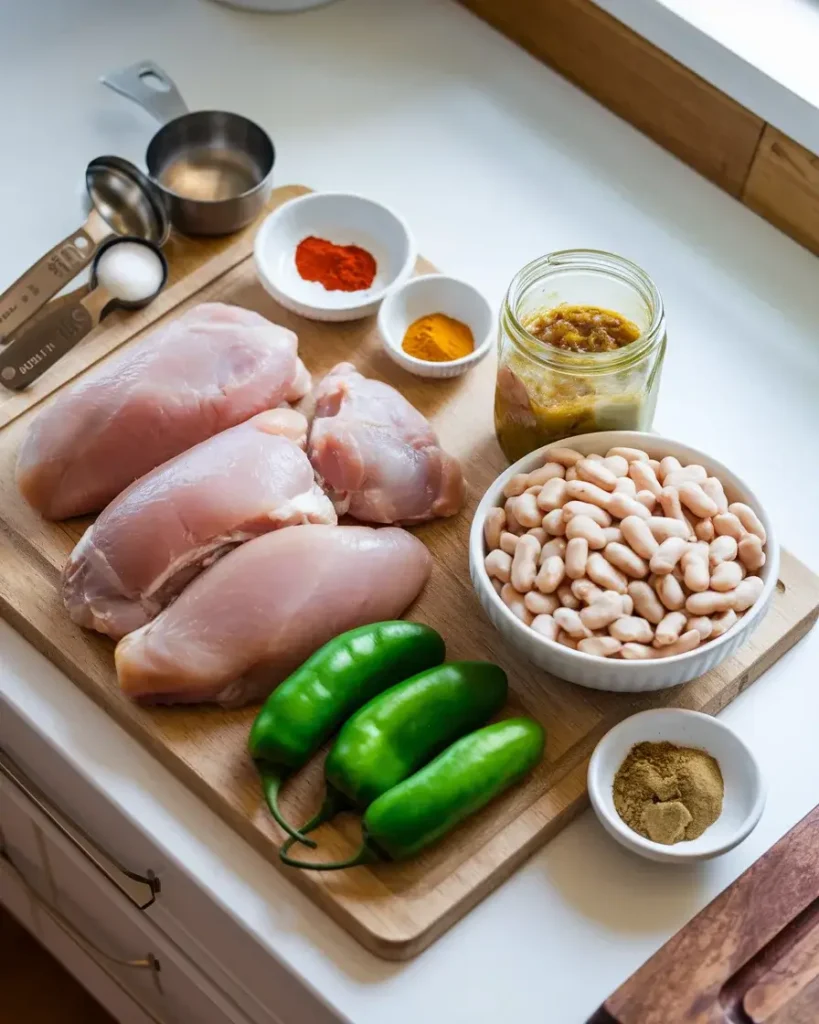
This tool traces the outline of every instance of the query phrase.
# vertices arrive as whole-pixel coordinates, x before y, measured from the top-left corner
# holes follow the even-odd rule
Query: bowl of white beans
[[[729,469],[706,454],[669,438],[639,432],[611,431],[573,437],[528,454],[493,481],[476,510],[470,533],[470,574],[480,602],[496,629],[532,662],[556,676],[590,688],[615,691],[648,691],[680,685],[715,668],[749,638],[769,607],[779,574],[779,547],[768,516],[751,489]]]

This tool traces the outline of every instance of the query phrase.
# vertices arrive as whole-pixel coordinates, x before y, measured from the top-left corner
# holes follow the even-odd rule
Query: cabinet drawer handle
[[[0,846],[0,861],[4,862],[27,893],[28,897],[81,946],[91,953],[113,964],[128,968],[149,970],[153,972],[155,983],[161,992],[161,983],[159,977],[161,969],[160,960],[150,951],[143,957],[132,959],[119,958],[105,951],[78,930],[76,926],[39,894],[12,861],[7,850]]]
[[[146,910],[156,902],[156,897],[161,891],[160,879],[150,870],[142,874],[128,869],[109,853],[99,850],[94,842],[82,828],[69,820],[53,806],[35,784],[30,781],[4,750],[0,749],[0,777],[4,777],[34,805],[63,836],[89,860],[140,910]],[[123,887],[107,865],[106,861],[127,878],[146,887],[147,891],[143,900],[137,900]]]

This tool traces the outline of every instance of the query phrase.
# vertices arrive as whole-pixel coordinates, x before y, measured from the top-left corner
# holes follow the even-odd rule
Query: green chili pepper
[[[489,725],[457,741],[428,765],[375,800],[363,816],[363,843],[359,851],[347,860],[327,863],[313,863],[295,860],[283,850],[279,853],[283,862],[291,866],[314,870],[337,870],[380,861],[396,861],[410,858],[442,837],[468,816],[479,810],[534,768],[541,761],[545,739],[542,727],[531,719],[516,718]]]
[[[261,709],[250,731],[249,750],[260,772],[266,801],[274,818],[290,835],[300,838],[282,817],[278,807],[278,796],[281,785],[287,776],[304,765],[341,724],[356,710],[390,685],[442,662],[445,656],[444,641],[437,632],[425,625],[399,620],[366,625],[343,634],[323,646],[273,692]]]
[[[488,721],[505,704],[508,688],[506,675],[502,669],[488,662],[453,662],[436,667],[397,684],[374,698],[351,717],[342,728],[325,761],[327,793],[319,812],[298,831],[302,835],[313,830],[342,810],[354,807],[363,810],[376,799],[427,763],[455,740]],[[290,839],[283,850],[288,850],[294,841]]]

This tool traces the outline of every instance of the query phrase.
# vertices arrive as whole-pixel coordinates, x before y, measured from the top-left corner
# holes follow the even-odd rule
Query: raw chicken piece
[[[58,396],[35,421],[22,446],[17,465],[17,481],[23,496],[47,518],[56,520],[100,510],[135,479],[193,445],[264,410],[301,398],[310,388],[310,377],[297,355],[297,337],[248,309],[216,303],[199,305],[145,339],[122,358],[101,367]]]
[[[302,449],[306,441],[307,420],[293,409],[268,411],[205,441],[140,478],[106,508],[76,546],[63,573],[62,597],[72,620],[117,639],[152,620],[200,571],[241,543],[281,527],[309,523],[336,524],[334,506],[316,484],[312,467]]]
[[[401,394],[383,382],[363,377],[350,363],[340,363],[323,380],[317,390],[316,414],[310,437],[309,455],[318,476],[333,500],[339,514],[347,513],[362,521],[408,525],[459,512],[464,500],[464,483],[460,463],[441,449],[429,422]]]
[[[131,698],[160,703],[213,701],[232,707],[263,698],[319,647],[339,634],[357,626],[398,617],[419,593],[431,571],[431,556],[419,540],[403,530],[314,525],[285,528],[238,547],[191,583],[171,606],[149,624],[125,637],[116,647],[116,666],[121,687]]]

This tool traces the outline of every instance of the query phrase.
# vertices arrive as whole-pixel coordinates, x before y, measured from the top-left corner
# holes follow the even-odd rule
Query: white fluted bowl
[[[476,511],[470,532],[469,555],[471,579],[480,602],[491,621],[509,643],[539,667],[560,678],[594,689],[625,692],[643,692],[676,686],[707,673],[733,654],[752,634],[768,610],[778,578],[780,555],[778,542],[769,517],[753,491],[723,464],[705,453],[674,440],[653,434],[630,431],[608,431],[569,438],[530,453],[501,474],[487,490]],[[766,564],[759,573],[764,582],[763,591],[756,603],[723,635],[689,652],[656,660],[644,661],[611,660],[577,651],[545,638],[524,624],[508,609],[494,589],[484,567],[485,556],[484,523],[489,509],[503,504],[503,488],[513,475],[530,472],[542,465],[545,450],[558,445],[570,447],[584,454],[605,454],[610,448],[622,446],[641,448],[654,458],[673,455],[683,464],[698,463],[722,482],[729,502],[740,501],[752,507],[766,528]]]

